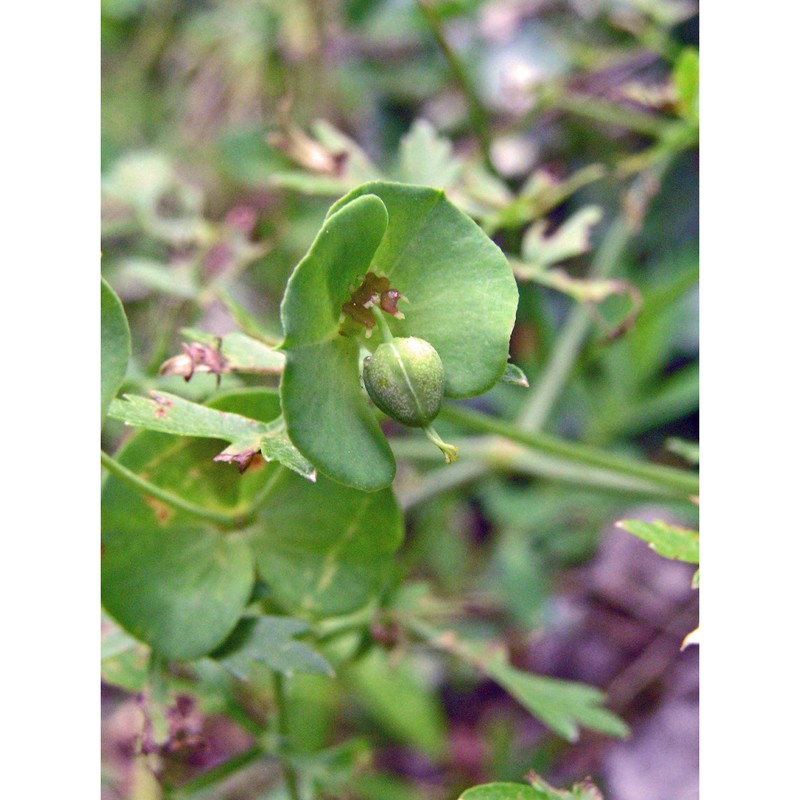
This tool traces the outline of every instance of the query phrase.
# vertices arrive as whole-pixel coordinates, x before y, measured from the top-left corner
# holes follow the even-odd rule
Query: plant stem
[[[541,453],[560,457],[569,461],[594,467],[599,467],[610,472],[642,479],[685,496],[697,495],[699,491],[699,479],[696,473],[629,460],[623,457],[612,455],[585,445],[566,441],[543,433],[526,431],[511,423],[462,408],[447,406],[442,409],[441,415],[475,431],[497,434]]]
[[[109,472],[122,480],[130,486],[142,493],[161,501],[172,508],[184,511],[199,518],[228,529],[233,529],[241,526],[242,520],[241,515],[214,511],[195,504],[155,485],[142,478],[101,450],[101,463]]]
[[[479,140],[481,151],[487,166],[491,167],[490,146],[491,140],[489,120],[489,115],[472,84],[465,68],[459,57],[451,47],[444,34],[441,18],[430,0],[417,0],[417,4],[449,66],[467,101],[470,123]]]
[[[377,322],[380,330],[382,339],[384,343],[388,343],[392,341],[394,337],[382,312],[377,306],[372,306],[371,311]]]
[[[287,702],[284,677],[281,673],[273,672],[277,718],[277,730],[280,738],[282,751],[288,737],[288,725]],[[281,761],[288,794],[291,800],[300,800],[300,794],[296,769],[283,757]]]
[[[403,492],[398,492],[398,500],[404,512],[434,497],[480,478],[486,471],[486,464],[479,460],[470,460],[461,462],[426,473],[419,485]]]
[[[540,110],[552,109],[573,114],[604,124],[622,127],[640,134],[659,139],[668,127],[673,123],[667,119],[658,117],[617,104],[596,96],[584,95],[554,87],[540,93]]]
[[[266,755],[261,746],[255,745],[226,761],[210,769],[193,779],[176,788],[170,790],[168,796],[176,800],[186,797],[214,786],[220,783],[230,776],[250,765]]]

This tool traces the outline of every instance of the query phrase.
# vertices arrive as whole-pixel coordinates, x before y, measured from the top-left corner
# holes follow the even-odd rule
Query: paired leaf
[[[624,520],[616,522],[616,527],[620,528],[647,542],[656,553],[667,558],[695,564],[699,564],[699,536],[697,531],[669,524],[663,521],[649,522],[637,520]]]
[[[101,420],[105,418],[112,400],[124,380],[131,351],[130,332],[126,316],[121,302],[105,279],[101,278]]]
[[[220,439],[231,442],[230,446],[216,456],[215,460],[233,462],[246,467],[255,454],[260,452],[267,461],[276,460],[306,478],[315,481],[316,474],[312,465],[302,456],[289,439],[281,417],[266,423],[191,402],[172,394],[151,392],[151,398],[128,395],[112,404],[110,415],[130,425],[176,435]]]
[[[262,663],[274,671],[290,677],[297,673],[333,675],[333,670],[328,662],[307,644],[296,640],[296,636],[308,632],[308,623],[284,617],[260,616],[243,618],[225,642],[211,656],[242,681],[248,679],[251,662]]]
[[[224,537],[208,528],[171,526],[165,531],[155,524],[135,531],[108,530],[103,537],[103,601],[106,608],[128,631],[169,659],[190,659],[198,657],[213,649],[233,628],[247,602],[253,583],[253,559],[245,541],[235,536]]]
[[[359,382],[359,363],[369,342],[358,332],[346,336],[341,328],[342,309],[369,270],[386,279],[409,301],[403,308],[405,319],[388,318],[393,335],[420,337],[434,345],[445,369],[445,396],[472,397],[489,389],[501,379],[506,366],[509,339],[514,322],[518,296],[515,281],[505,257],[476,224],[445,199],[443,193],[429,188],[374,181],[358,188],[331,207],[320,234],[289,280],[281,309],[287,358],[280,394],[290,437],[302,453],[329,478],[369,492],[388,486],[394,477],[395,461]]]

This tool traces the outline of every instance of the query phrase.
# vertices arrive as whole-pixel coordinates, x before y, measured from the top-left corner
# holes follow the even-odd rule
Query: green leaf
[[[256,453],[260,452],[267,461],[276,460],[306,478],[313,481],[317,477],[314,468],[300,453],[289,440],[282,418],[266,423],[194,403],[171,394],[151,392],[151,398],[127,395],[121,400],[115,400],[109,412],[111,417],[122,420],[127,424],[176,435],[211,438],[231,442],[230,446],[216,456],[215,460],[233,462],[245,467]]]
[[[698,465],[700,460],[699,449],[699,444],[673,437],[667,440],[665,444],[668,450],[682,457],[684,460],[693,465]]]
[[[494,657],[487,667],[487,673],[530,712],[548,727],[570,742],[577,742],[580,726],[616,737],[625,737],[628,733],[628,727],[619,717],[601,706],[605,699],[603,692],[594,687],[580,683],[550,678],[521,671],[508,664],[504,656]]]
[[[304,642],[296,641],[294,637],[309,630],[308,623],[284,617],[261,616],[243,618],[225,642],[212,656],[234,675],[243,680],[247,680],[249,667],[252,662],[262,663],[274,671],[290,677],[296,673],[308,673],[333,675],[333,670],[328,662]]]
[[[409,131],[400,141],[400,166],[402,179],[407,183],[443,188],[450,186],[455,183],[461,172],[463,166],[460,160],[454,157],[452,145],[448,139],[439,135],[431,123],[425,119],[419,119],[414,122]]]
[[[601,706],[605,699],[603,692],[589,685],[546,677],[519,670],[509,663],[507,651],[484,642],[461,639],[452,631],[441,632],[418,619],[407,618],[406,622],[416,634],[421,636],[435,647],[442,649],[471,665],[496,682],[546,726],[570,742],[578,741],[580,727],[619,737],[625,737],[629,731],[627,725],[617,716]]]
[[[530,384],[526,375],[518,366],[508,363],[503,374],[502,379],[503,382],[520,386],[524,388],[528,388]]]
[[[217,648],[232,631],[248,602],[254,579],[253,557],[243,536],[233,533],[223,535],[211,524],[201,523],[187,512],[170,508],[150,497],[145,497],[114,475],[107,476],[102,493],[102,599],[105,609],[124,629],[168,658],[193,659]],[[118,461],[153,484],[177,494],[194,503],[213,510],[232,512],[246,508],[255,492],[263,488],[271,468],[250,469],[244,476],[211,460],[219,448],[216,442],[190,438],[178,439],[155,431],[144,431],[131,438],[116,456]],[[275,392],[253,390],[221,395],[212,404],[221,410],[245,413],[262,421],[273,419],[280,412]]]
[[[376,196],[368,195],[349,205],[327,219],[309,252],[296,268],[289,281],[281,308],[285,336],[284,347],[287,359],[281,384],[281,399],[289,435],[297,447],[322,473],[345,484],[368,491],[386,487],[392,482],[395,470],[394,458],[360,384],[359,373],[359,345],[355,338],[339,335],[341,306],[349,297],[358,277],[369,270],[372,257],[385,231],[387,221],[386,208]]]
[[[528,779],[532,781],[532,785],[524,785],[513,783],[495,783],[474,787],[461,794],[459,800],[602,800],[602,795],[594,784],[588,779],[574,785],[571,790],[558,790],[537,776],[532,774]]]
[[[110,404],[124,380],[131,351],[130,331],[122,303],[106,281],[101,277],[101,419],[105,419]]]
[[[528,785],[512,783],[493,783],[470,788],[461,795],[458,800],[551,800],[548,795]]]
[[[369,270],[383,277],[409,301],[402,307],[406,319],[387,318],[393,335],[420,337],[434,345],[445,369],[445,396],[472,397],[489,389],[501,379],[507,364],[508,344],[515,317],[518,296],[513,274],[503,254],[473,222],[445,199],[443,193],[429,188],[377,182],[360,187],[332,206],[320,234],[289,280],[281,309],[287,361],[281,385],[281,398],[290,438],[304,455],[325,475],[352,487],[371,492],[389,485],[394,477],[394,459],[359,382],[359,367],[363,348],[376,345],[358,331],[346,335],[341,323],[342,309]]]
[[[445,369],[445,396],[455,398],[473,397],[487,391],[501,380],[507,363],[508,345],[516,314],[518,292],[511,268],[502,252],[473,221],[449,202],[441,191],[423,187],[381,182],[374,182],[358,188],[332,206],[330,214],[334,214],[368,194],[378,195],[388,211],[388,228],[372,260],[373,271],[389,279],[392,286],[409,299],[402,307],[405,319],[388,318],[389,326],[395,336],[415,336],[430,342],[438,351]]]
[[[525,261],[543,268],[586,252],[591,249],[590,231],[602,219],[602,210],[596,206],[586,206],[572,215],[554,232],[546,234],[548,222],[544,220],[537,221],[528,230],[523,238],[522,249],[522,256]]]
[[[341,615],[356,610],[372,600],[385,583],[392,566],[392,555],[402,542],[403,530],[402,517],[391,489],[365,494],[320,477],[315,486],[283,470],[275,475],[268,506],[249,536],[259,572],[277,601],[290,613],[316,617]]]
[[[647,542],[656,553],[667,558],[695,564],[699,564],[699,536],[697,531],[669,524],[663,521],[649,522],[634,520],[624,520],[616,522],[616,527],[620,528]]]
[[[156,525],[133,532],[110,529],[104,536],[102,584],[104,607],[131,633],[170,659],[192,659],[209,652],[228,634],[238,619],[249,597],[253,580],[252,558],[246,543],[241,538],[221,535],[207,528],[170,526],[169,530],[160,530]]]
[[[682,50],[673,70],[672,79],[677,92],[680,111],[685,118],[696,122],[699,118],[699,72],[700,68],[698,51],[692,47],[687,47]]]
[[[417,670],[406,660],[396,665],[390,665],[385,652],[374,647],[368,655],[356,661],[347,673],[347,677],[355,687],[359,701],[372,716],[393,736],[402,742],[413,745],[433,759],[439,758],[444,751],[447,728],[444,711],[429,688],[421,684]]]

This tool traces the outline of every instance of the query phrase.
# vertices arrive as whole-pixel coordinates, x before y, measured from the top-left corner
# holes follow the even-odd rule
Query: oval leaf
[[[383,203],[377,197],[367,195],[328,218],[308,253],[297,267],[289,281],[281,308],[285,337],[283,345],[287,358],[281,385],[281,399],[289,437],[298,449],[325,475],[347,485],[367,491],[380,489],[392,483],[395,470],[394,457],[359,384],[359,344],[356,338],[339,334],[341,306],[348,298],[358,278],[369,270],[373,255],[384,234],[387,218]]]
[[[392,555],[402,542],[403,528],[401,515],[391,489],[370,493],[360,492],[322,478],[314,485],[283,469],[275,478],[268,508],[250,538],[258,570],[271,589],[277,601],[291,613],[317,617],[345,614],[364,606],[383,586],[392,564]]]

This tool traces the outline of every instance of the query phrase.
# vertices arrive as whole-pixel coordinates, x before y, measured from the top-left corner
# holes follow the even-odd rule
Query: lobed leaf
[[[274,671],[290,677],[297,673],[333,675],[333,669],[327,661],[306,643],[298,641],[293,638],[310,630],[307,623],[290,618],[264,615],[257,617],[244,617],[219,649],[212,653],[212,657],[239,679],[246,680],[249,674],[249,667],[252,662],[262,663]]]

